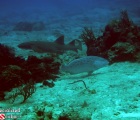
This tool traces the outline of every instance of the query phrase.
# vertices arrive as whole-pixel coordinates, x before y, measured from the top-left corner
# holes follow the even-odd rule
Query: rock
[[[28,31],[26,32],[35,31],[40,31],[45,29],[45,24],[42,22],[18,22],[13,29],[13,30],[18,31]]]

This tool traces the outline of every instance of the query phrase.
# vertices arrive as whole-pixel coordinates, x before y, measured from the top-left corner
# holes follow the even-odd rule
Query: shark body
[[[78,49],[82,49],[81,42],[78,41],[78,45],[75,45],[75,40],[72,41],[68,44],[64,44],[64,36],[62,36],[60,37],[53,42],[43,41],[31,41],[22,43],[17,46],[22,49],[28,49],[36,51],[34,52],[43,53],[48,53],[46,52],[52,53],[56,53],[60,54],[68,50],[76,51],[76,53]]]

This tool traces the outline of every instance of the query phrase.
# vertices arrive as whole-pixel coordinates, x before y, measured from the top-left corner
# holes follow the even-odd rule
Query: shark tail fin
[[[72,40],[69,44],[69,45],[73,45],[74,46],[78,49],[82,50],[82,42],[80,40],[76,39],[74,40]],[[77,51],[77,50],[76,49],[76,51]]]
[[[75,42],[76,40],[76,44],[75,44],[77,48],[78,49],[82,50],[82,42],[81,41],[76,39]]]
[[[61,72],[65,72],[66,66],[67,65],[61,65],[59,69],[60,74]]]

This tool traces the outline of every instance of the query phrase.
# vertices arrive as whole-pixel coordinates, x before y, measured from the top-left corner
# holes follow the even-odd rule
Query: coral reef
[[[132,61],[138,61],[140,60],[138,56],[139,56],[138,54],[140,50],[140,27],[139,27],[132,22],[129,18],[126,10],[122,10],[120,14],[120,19],[118,20],[113,20],[107,25],[106,26],[102,36],[99,36],[97,39],[93,38],[93,32],[91,29],[84,29],[81,36],[86,36],[88,37],[81,37],[85,43],[87,47],[87,55],[95,55],[103,57],[109,59],[110,62],[127,61],[125,60]],[[92,38],[94,39],[91,40],[86,38]],[[88,30],[88,33],[92,33],[92,34],[88,34],[86,33]],[[88,43],[89,40],[90,44],[86,44]],[[90,42],[91,41],[93,42]],[[90,37],[89,36],[90,35]]]
[[[1,57],[0,61],[0,65],[5,65],[9,64],[9,61],[12,65],[13,61],[14,56],[15,58],[14,53],[14,49],[4,45],[0,44],[0,59]]]
[[[136,53],[136,49],[135,46],[127,42],[118,42],[115,44],[109,49],[108,54],[110,60],[113,61],[117,61],[115,62],[120,61],[128,61],[126,60],[135,61],[137,59],[136,56],[133,55]]]
[[[35,82],[42,82],[45,80],[55,80],[59,71],[60,62],[55,62],[54,58],[50,57],[40,59],[34,56],[29,56],[27,60],[25,60],[21,57],[15,57],[15,55],[14,50],[10,48],[7,46],[0,44],[0,58],[1,56],[0,63],[1,67],[0,68],[0,92],[0,100],[3,100],[4,98],[4,93],[5,91],[9,91],[13,88],[16,87],[24,85],[22,84],[26,84],[31,80],[33,80]]]
[[[8,46],[1,44],[0,45],[0,56],[1,60],[0,58],[0,64],[1,66],[14,65],[19,65],[25,61],[22,57],[16,57],[15,55],[14,48],[12,48]]]
[[[47,79],[50,79],[55,80],[55,78],[57,78],[58,71],[59,69],[60,63],[56,62],[55,63],[53,58],[44,58],[40,59],[34,56],[29,56],[27,60],[23,66],[23,68],[27,70],[27,71],[31,73],[32,79],[37,82],[41,82]]]
[[[29,73],[25,71],[25,70],[18,66],[14,65],[10,65],[2,67],[2,69],[0,75],[0,81],[1,85],[0,86],[4,86],[2,87],[0,87],[0,90],[9,90],[14,87],[16,87],[22,84],[23,83],[25,83],[26,79],[24,81],[25,75],[27,79],[28,77],[29,79],[30,74],[29,76]]]

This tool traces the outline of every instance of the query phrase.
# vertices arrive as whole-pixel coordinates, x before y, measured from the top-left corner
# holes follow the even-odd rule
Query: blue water
[[[117,9],[119,11],[122,9],[126,9],[130,11],[131,12],[136,12],[136,14],[138,14],[140,13],[140,9],[139,5],[140,1],[139,0],[135,0],[135,2],[134,2],[131,0],[114,0],[110,1],[106,0],[65,0],[1,0],[0,3],[0,13],[1,19],[3,18],[7,18],[9,21],[11,18],[11,22],[13,20],[17,21],[21,19],[23,19],[28,20],[33,19],[37,20],[42,19],[38,17],[44,15],[44,21],[46,16],[46,19],[52,15],[68,15],[68,16],[82,13],[87,11],[87,12],[96,8],[105,8],[115,10]],[[94,14],[93,15],[94,17]]]
[[[91,27],[95,29],[95,34],[99,34],[100,29],[104,29],[105,25],[107,25],[110,20],[114,19],[119,18],[120,12],[120,11],[125,9],[129,12],[128,13],[131,18],[135,23],[140,24],[140,17],[139,19],[140,11],[140,0],[135,0],[135,3],[131,0],[110,0],[112,1],[104,0],[53,0],[1,0],[0,3],[0,29],[12,30],[16,23],[21,22],[27,21],[28,22],[41,22],[45,23],[46,30],[49,35],[55,36],[56,33],[59,37],[59,33],[64,34],[67,38],[68,41],[78,38],[79,35],[83,27],[88,26],[86,27]]]

